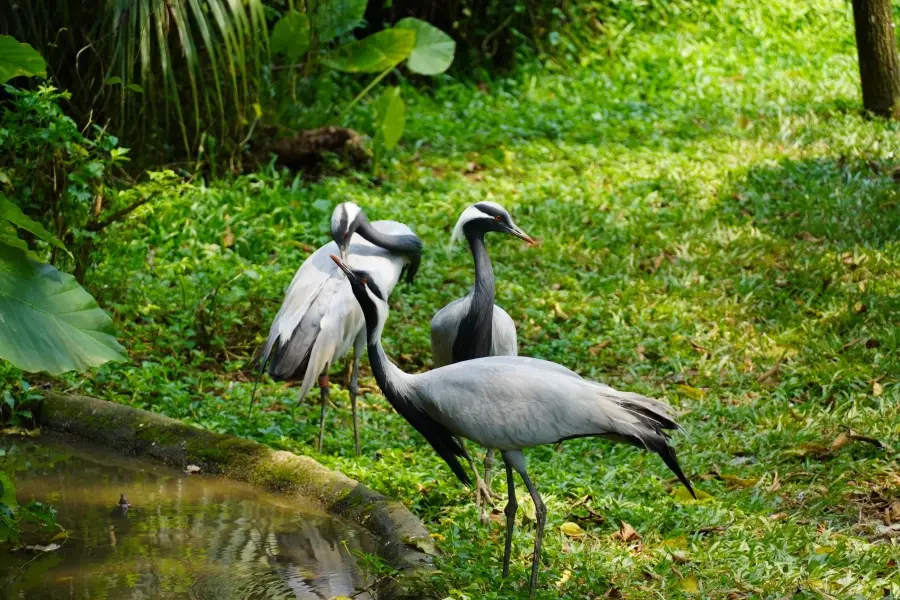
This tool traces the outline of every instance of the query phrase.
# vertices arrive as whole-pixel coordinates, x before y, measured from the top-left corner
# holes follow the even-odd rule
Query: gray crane
[[[450,244],[464,240],[468,242],[474,261],[475,283],[467,295],[452,302],[437,312],[431,322],[431,347],[434,366],[439,367],[485,356],[517,356],[516,326],[509,314],[494,303],[495,281],[492,265],[485,246],[485,234],[489,232],[502,232],[518,237],[534,246],[534,240],[518,227],[504,208],[495,202],[485,201],[470,206],[461,213],[453,232]],[[487,522],[486,506],[491,504],[490,484],[494,450],[489,447],[485,455],[483,483],[476,470],[476,502],[479,506],[482,523]]]
[[[527,473],[523,449],[583,437],[600,437],[656,452],[693,496],[692,486],[679,465],[673,448],[669,445],[668,431],[680,428],[671,416],[672,408],[663,402],[585,379],[557,363],[517,356],[493,356],[456,363],[419,374],[406,374],[388,359],[381,343],[381,336],[388,314],[387,296],[369,272],[353,268],[333,254],[332,259],[345,272],[365,318],[369,361],[378,385],[395,410],[423,435],[458,477],[465,482],[470,481],[458,459],[470,459],[458,438],[469,439],[485,447],[499,449],[505,465],[508,489],[503,576],[508,576],[515,515],[517,508],[513,471],[520,475],[535,504],[536,528],[529,596],[534,597],[537,582],[543,533],[546,521],[546,507]]]
[[[394,221],[369,222],[364,212],[355,203],[347,202],[338,205],[333,212],[331,220],[332,241],[318,249],[304,261],[293,278],[282,305],[271,326],[268,338],[262,350],[263,365],[268,364],[269,376],[278,381],[303,381],[297,396],[297,405],[303,400],[318,377],[321,395],[321,420],[317,448],[321,449],[324,437],[326,410],[329,399],[328,369],[353,347],[354,351],[349,389],[351,400],[356,455],[360,453],[357,402],[359,367],[365,344],[364,317],[346,279],[328,257],[336,252],[364,267],[388,297],[406,268],[407,282],[413,281],[420,262],[422,243],[407,225]]]

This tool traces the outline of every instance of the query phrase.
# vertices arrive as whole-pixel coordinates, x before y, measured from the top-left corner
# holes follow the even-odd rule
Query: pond
[[[45,599],[252,599],[267,600],[289,598],[328,600],[364,589],[367,583],[357,563],[361,553],[375,553],[376,543],[366,531],[328,515],[312,503],[266,494],[250,486],[217,477],[184,472],[57,437],[43,436],[28,440],[0,438],[6,456],[0,458],[0,467],[13,477],[20,504],[35,499],[57,508],[57,520],[69,534],[58,550],[41,554],[24,551],[0,552],[0,598]],[[124,511],[117,506],[122,493],[132,506]],[[370,598],[366,592],[353,596],[360,600]]]

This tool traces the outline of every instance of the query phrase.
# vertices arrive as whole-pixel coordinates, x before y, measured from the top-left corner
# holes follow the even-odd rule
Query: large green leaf
[[[356,28],[361,25],[364,18],[367,0],[320,0],[316,9],[313,26],[320,42],[325,43]]]
[[[27,43],[20,43],[10,36],[0,35],[0,85],[17,76],[38,76],[46,77],[46,63],[39,53]]]
[[[114,360],[125,360],[124,350],[112,334],[112,321],[99,307],[94,299],[70,275],[62,273],[51,266],[28,260],[22,251],[0,245],[0,358],[7,360],[20,369],[31,372],[44,371],[54,375],[73,370],[81,371]]]
[[[308,50],[310,43],[310,23],[307,15],[295,10],[291,10],[286,14],[275,24],[270,40],[270,48],[273,53],[282,54],[292,63],[297,62],[302,55]]]
[[[395,28],[406,29],[414,31],[416,35],[415,45],[407,61],[407,66],[411,71],[425,75],[435,75],[445,72],[450,66],[454,58],[456,45],[454,40],[440,29],[424,21],[414,18],[405,18],[395,24]]]
[[[385,149],[390,150],[396,145],[403,133],[405,125],[406,106],[402,98],[398,86],[385,89],[376,102],[376,139],[380,140]]]
[[[0,505],[4,505],[10,509],[14,509],[18,506],[15,487],[5,472],[0,471]]]
[[[0,220],[5,220],[17,227],[27,230],[41,239],[55,246],[68,253],[67,249],[59,239],[48,231],[39,223],[34,221],[25,215],[17,205],[0,194]]]
[[[398,64],[407,58],[415,45],[415,34],[412,30],[400,29],[388,29],[376,33],[361,40],[345,44],[324,58],[322,62],[328,66],[340,71],[352,73],[369,73],[380,72]]]

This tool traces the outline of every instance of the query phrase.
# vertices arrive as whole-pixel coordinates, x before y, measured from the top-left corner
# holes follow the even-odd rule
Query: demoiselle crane
[[[534,240],[518,227],[504,208],[495,202],[485,201],[470,206],[462,212],[452,233],[451,244],[467,241],[474,260],[475,278],[474,284],[467,295],[452,302],[436,313],[431,322],[431,347],[434,366],[439,367],[485,356],[517,356],[516,326],[509,314],[494,303],[495,281],[492,265],[486,249],[485,234],[489,232],[507,233],[534,245]],[[482,523],[487,521],[486,506],[491,503],[490,484],[494,450],[488,447],[485,455],[483,485],[476,470],[476,502],[480,508]]]
[[[331,220],[332,241],[318,249],[304,261],[294,276],[282,305],[271,326],[268,338],[262,350],[263,365],[268,364],[269,376],[278,381],[303,381],[297,396],[297,405],[303,400],[318,377],[321,395],[321,420],[317,448],[321,449],[324,437],[326,411],[329,398],[328,372],[332,364],[345,355],[352,346],[354,350],[349,390],[351,400],[356,454],[360,452],[357,406],[359,367],[366,340],[364,317],[347,281],[329,255],[337,253],[366,269],[387,298],[399,280],[405,267],[408,283],[413,281],[420,262],[422,243],[407,225],[394,221],[369,222],[364,212],[353,202],[338,204],[333,212]]]
[[[669,444],[667,431],[680,428],[671,416],[672,409],[665,403],[633,393],[618,391],[606,385],[584,379],[565,367],[552,362],[517,356],[497,356],[474,359],[438,368],[419,374],[406,374],[388,359],[381,343],[381,336],[388,314],[387,296],[370,272],[353,268],[333,254],[332,259],[345,272],[365,318],[369,361],[378,385],[395,410],[423,435],[460,479],[466,483],[469,479],[457,458],[469,458],[458,438],[464,438],[500,451],[506,468],[508,491],[503,576],[508,576],[515,515],[517,507],[513,471],[520,475],[535,504],[536,528],[529,594],[533,597],[537,583],[543,533],[546,521],[546,507],[528,475],[522,449],[582,437],[600,437],[637,446],[657,453],[693,496],[692,486],[680,467],[673,449]]]

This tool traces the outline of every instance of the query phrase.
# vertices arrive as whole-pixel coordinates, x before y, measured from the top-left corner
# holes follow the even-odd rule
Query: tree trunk
[[[889,118],[900,119],[900,66],[894,29],[891,0],[852,0],[864,108],[876,115]]]

